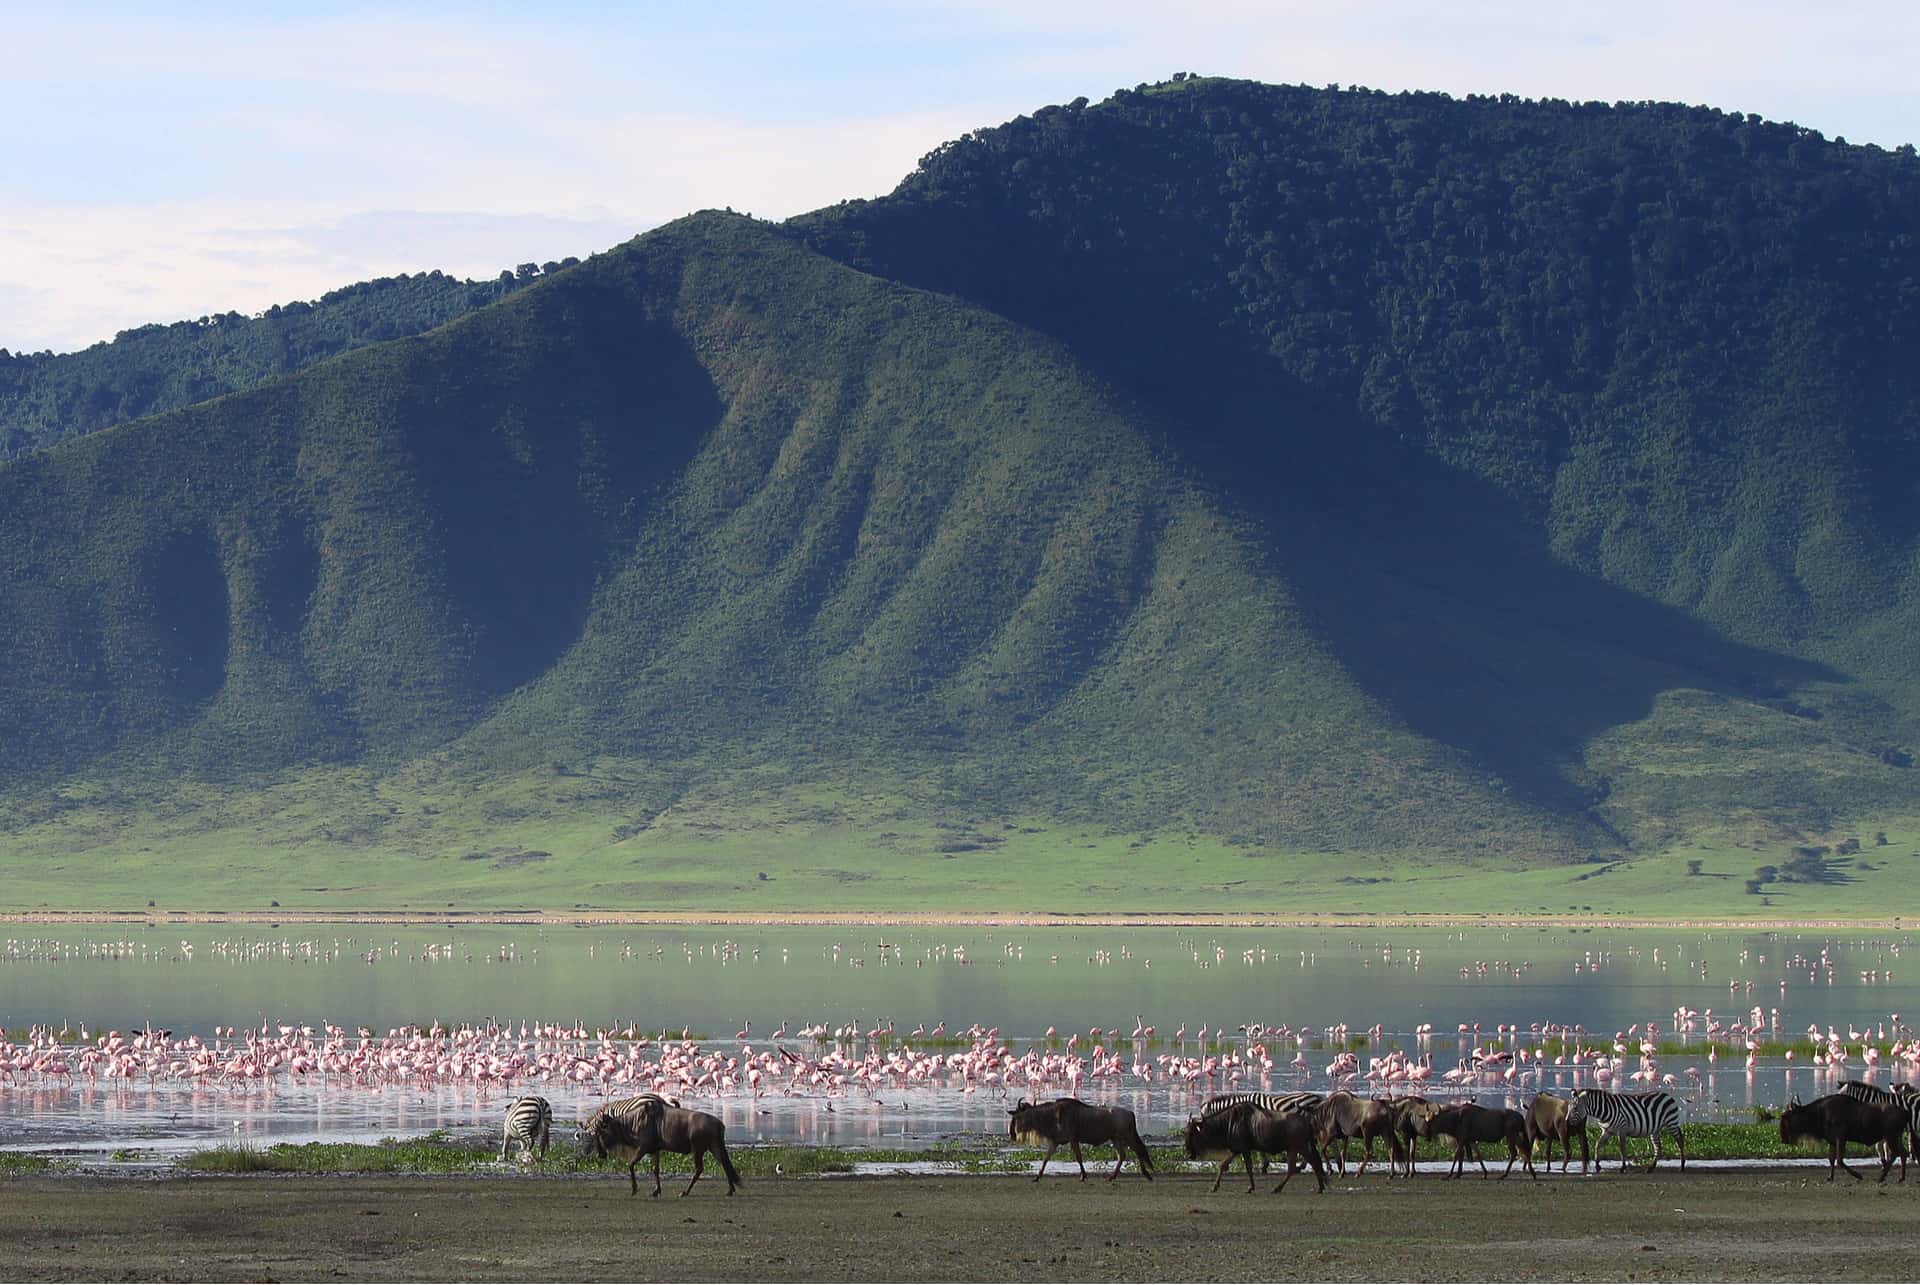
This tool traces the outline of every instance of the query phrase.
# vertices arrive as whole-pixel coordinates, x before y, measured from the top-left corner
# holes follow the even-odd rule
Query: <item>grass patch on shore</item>
[[[278,1143],[262,1148],[241,1142],[192,1153],[175,1162],[179,1169],[195,1173],[468,1173],[507,1170],[529,1174],[617,1174],[625,1170],[623,1162],[594,1159],[569,1146],[552,1148],[543,1163],[512,1158],[502,1167],[496,1150],[438,1132],[410,1139],[385,1139],[377,1143]],[[942,1143],[919,1148],[859,1148],[776,1145],[733,1147],[729,1153],[744,1179],[852,1173],[860,1165],[914,1164],[939,1166],[955,1173],[987,1174],[1025,1172],[1043,1158],[1042,1150]],[[1689,1160],[1761,1160],[1816,1157],[1825,1153],[1820,1147],[1782,1144],[1776,1124],[1698,1123],[1686,1125],[1686,1149]],[[1149,1145],[1155,1169],[1172,1172],[1213,1166],[1188,1161],[1181,1146]],[[0,1152],[0,1174],[40,1173],[51,1165],[42,1157]],[[687,1177],[693,1171],[690,1157],[670,1154],[661,1156],[661,1174]],[[1086,1148],[1088,1173],[1110,1171],[1114,1158],[1111,1148]],[[1630,1162],[1645,1165],[1653,1155],[1648,1139],[1631,1138],[1627,1149]],[[1428,1162],[1452,1157],[1451,1144],[1422,1143],[1420,1157]],[[1062,1149],[1048,1167],[1074,1171],[1070,1153]],[[1489,1164],[1505,1162],[1502,1149],[1482,1146],[1482,1156]],[[1872,1159],[1869,1147],[1849,1146],[1848,1158]],[[1606,1158],[1618,1162],[1618,1142],[1608,1139]],[[718,1166],[709,1162],[706,1173],[724,1182]],[[1664,1149],[1668,1164],[1678,1160],[1670,1141]],[[1349,1165],[1358,1164],[1358,1146],[1349,1153]],[[650,1173],[650,1162],[641,1163],[641,1174]],[[1128,1173],[1137,1166],[1130,1155]]]
[[[298,1173],[462,1173],[499,1170],[498,1150],[437,1132],[410,1139],[386,1138],[377,1143],[277,1143],[263,1148],[241,1142],[190,1153],[176,1161],[178,1169],[203,1173],[289,1172]],[[743,1178],[849,1173],[860,1163],[932,1163],[950,1166],[957,1172],[990,1172],[999,1167],[1019,1168],[1027,1162],[1026,1154],[942,1144],[924,1148],[896,1149],[789,1146],[735,1146],[728,1151]],[[506,1168],[529,1173],[565,1174],[625,1171],[625,1163],[589,1157],[570,1145],[554,1145],[544,1160],[523,1160],[517,1147],[506,1163]],[[688,1176],[693,1171],[690,1157],[667,1153],[661,1157],[661,1173]],[[707,1173],[720,1177],[719,1167],[709,1159]],[[650,1162],[642,1162],[641,1170],[650,1173]]]
[[[0,1151],[0,1177],[15,1178],[42,1174],[53,1170],[56,1166],[54,1161],[47,1157],[30,1153]]]

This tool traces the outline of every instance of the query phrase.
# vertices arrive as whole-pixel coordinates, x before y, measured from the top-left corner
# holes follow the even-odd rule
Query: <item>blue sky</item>
[[[631,5],[319,4],[19,5],[0,0],[8,54],[0,102],[0,347],[76,349],[128,326],[308,298],[351,280],[436,267],[465,276],[596,250],[699,207],[726,206],[773,218],[888,189],[945,138],[1034,109],[1188,71],[1273,81],[1612,100],[1658,98],[1750,111],[1884,147],[1920,140],[1920,6],[1691,3],[1434,4],[1406,0],[1045,3],[987,0],[822,5],[740,2]]]

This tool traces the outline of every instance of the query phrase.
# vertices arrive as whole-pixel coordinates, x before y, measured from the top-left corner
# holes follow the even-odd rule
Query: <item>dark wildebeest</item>
[[[1346,1091],[1338,1091],[1329,1095],[1311,1115],[1321,1148],[1337,1143],[1337,1149],[1331,1153],[1341,1175],[1345,1176],[1347,1140],[1353,1138],[1362,1139],[1365,1149],[1358,1174],[1363,1175],[1371,1159],[1371,1150],[1375,1138],[1385,1138],[1388,1152],[1390,1178],[1399,1152],[1396,1117],[1390,1105],[1382,1100],[1360,1098]]]
[[[1093,1106],[1070,1097],[1032,1105],[1023,1100],[1009,1110],[1009,1138],[1028,1145],[1045,1146],[1046,1152],[1034,1179],[1037,1183],[1059,1145],[1069,1145],[1084,1182],[1086,1174],[1081,1145],[1115,1145],[1118,1162],[1108,1181],[1118,1177],[1130,1148],[1137,1157],[1142,1176],[1152,1181],[1150,1156],[1138,1132],[1134,1113],[1128,1108]]]
[[[1463,1174],[1465,1161],[1470,1154],[1486,1177],[1488,1172],[1478,1152],[1477,1143],[1505,1141],[1509,1148],[1509,1160],[1502,1178],[1509,1176],[1515,1160],[1524,1160],[1526,1171],[1537,1179],[1527,1142],[1525,1117],[1519,1112],[1502,1108],[1490,1109],[1468,1102],[1445,1107],[1434,1114],[1428,1124],[1429,1134],[1445,1134],[1456,1139],[1456,1148],[1451,1176]]]
[[[1591,1155],[1584,1114],[1572,1101],[1541,1092],[1532,1101],[1526,1114],[1526,1124],[1529,1153],[1537,1142],[1544,1139],[1546,1144],[1546,1164],[1550,1171],[1554,1140],[1559,1140],[1563,1155],[1563,1174],[1567,1172],[1570,1162],[1572,1137],[1577,1136],[1582,1144],[1583,1174],[1587,1172]]]
[[[718,1118],[700,1111],[669,1106],[662,1099],[641,1100],[630,1112],[622,1113],[601,1109],[582,1128],[583,1139],[594,1156],[629,1159],[630,1194],[638,1194],[636,1171],[638,1160],[652,1156],[656,1198],[661,1192],[660,1151],[669,1151],[693,1156],[693,1176],[682,1195],[688,1194],[703,1174],[705,1153],[711,1152],[724,1171],[728,1182],[728,1196],[733,1194],[742,1181],[725,1147],[725,1126]]]
[[[1231,1106],[1250,1102],[1271,1113],[1283,1115],[1290,1114],[1309,1114],[1320,1107],[1325,1100],[1324,1095],[1312,1092],[1269,1093],[1241,1091],[1211,1095],[1204,1104],[1199,1114],[1203,1118]],[[1263,1155],[1261,1159],[1261,1174],[1268,1173],[1269,1157]]]
[[[1288,1172],[1273,1190],[1278,1194],[1303,1163],[1314,1170],[1319,1191],[1325,1191],[1326,1181],[1315,1127],[1310,1118],[1299,1113],[1273,1113],[1248,1101],[1188,1120],[1183,1138],[1188,1158],[1222,1161],[1211,1190],[1217,1192],[1223,1177],[1237,1156],[1245,1161],[1250,1192],[1254,1190],[1253,1153],[1287,1154]]]
[[[1403,1156],[1408,1177],[1413,1176],[1417,1153],[1417,1140],[1434,1136],[1430,1128],[1431,1119],[1441,1110],[1439,1105],[1416,1094],[1388,1100],[1389,1109],[1393,1114],[1395,1132],[1404,1147]]]
[[[1879,1182],[1884,1183],[1896,1153],[1901,1163],[1901,1183],[1905,1178],[1908,1149],[1906,1143],[1909,1121],[1906,1111],[1899,1105],[1875,1105],[1846,1094],[1832,1094],[1805,1105],[1793,1098],[1780,1117],[1781,1140],[1788,1144],[1817,1138],[1829,1145],[1829,1182],[1834,1178],[1836,1168],[1858,1180],[1863,1176],[1845,1166],[1844,1149],[1846,1142],[1886,1145]]]

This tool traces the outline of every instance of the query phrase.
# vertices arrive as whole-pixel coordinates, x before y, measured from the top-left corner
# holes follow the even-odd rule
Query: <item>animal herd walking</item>
[[[1618,1139],[1621,1169],[1627,1167],[1626,1138],[1646,1137],[1654,1146],[1648,1173],[1658,1167],[1664,1138],[1673,1137],[1684,1172],[1685,1148],[1679,1103],[1666,1091],[1626,1093],[1581,1088],[1569,1099],[1541,1092],[1524,1112],[1467,1102],[1437,1103],[1418,1096],[1364,1100],[1349,1093],[1217,1094],[1184,1124],[1183,1146],[1189,1160],[1220,1162],[1210,1190],[1216,1191],[1236,1160],[1245,1166],[1249,1192],[1256,1190],[1253,1158],[1285,1157],[1288,1170],[1272,1191],[1279,1194],[1297,1171],[1310,1167],[1322,1192],[1329,1165],[1344,1174],[1348,1141],[1363,1142],[1362,1175],[1377,1139],[1385,1144],[1389,1177],[1414,1175],[1419,1140],[1453,1142],[1449,1177],[1462,1177],[1469,1160],[1490,1176],[1478,1146],[1506,1144],[1506,1178],[1518,1162],[1537,1180],[1532,1152],[1544,1140],[1550,1171],[1553,1143],[1560,1143],[1563,1174],[1570,1166],[1572,1137],[1581,1138],[1582,1172],[1602,1170],[1605,1140]],[[726,1146],[723,1121],[655,1093],[602,1104],[580,1128],[581,1143],[592,1156],[627,1161],[631,1195],[638,1194],[637,1166],[651,1157],[657,1197],[662,1190],[660,1153],[691,1155],[694,1170],[683,1196],[700,1181],[709,1153],[724,1171],[730,1196],[743,1184]],[[1897,1159],[1904,1184],[1908,1157],[1920,1143],[1920,1093],[1904,1082],[1889,1089],[1851,1080],[1840,1091],[1807,1104],[1792,1100],[1779,1118],[1783,1143],[1820,1142],[1828,1148],[1829,1182],[1841,1171],[1860,1179],[1843,1161],[1847,1143],[1876,1146],[1883,1184]],[[1068,1146],[1085,1182],[1084,1147],[1113,1146],[1117,1162],[1107,1181],[1117,1180],[1131,1155],[1144,1179],[1152,1181],[1155,1169],[1132,1110],[1065,1097],[1033,1104],[1023,1099],[1008,1111],[1008,1137],[1016,1143],[1046,1148],[1033,1180],[1038,1182],[1058,1148]],[[502,1161],[515,1141],[544,1160],[554,1112],[545,1098],[527,1095],[508,1105],[503,1128]],[[1599,1145],[1589,1152],[1586,1123],[1600,1125]]]

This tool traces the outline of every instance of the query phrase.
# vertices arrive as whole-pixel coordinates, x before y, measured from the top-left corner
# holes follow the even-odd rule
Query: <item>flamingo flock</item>
[[[1153,1086],[1198,1094],[1283,1084],[1451,1086],[1467,1092],[1490,1086],[1625,1085],[1701,1089],[1702,1070],[1691,1064],[1677,1074],[1661,1071],[1661,1021],[1638,1022],[1606,1039],[1564,1023],[1498,1024],[1484,1041],[1478,1024],[1459,1024],[1463,1053],[1454,1067],[1435,1074],[1431,1028],[1411,1033],[1419,1052],[1395,1048],[1362,1061],[1349,1025],[1291,1027],[1252,1021],[1216,1032],[1201,1026],[1191,1052],[1184,1041],[1157,1052],[1143,1017],[1129,1030],[1096,1026],[1030,1041],[1005,1038],[998,1027],[919,1025],[903,1036],[893,1020],[802,1025],[788,1041],[784,1022],[769,1040],[754,1043],[748,1021],[728,1044],[626,1023],[538,1022],[433,1023],[386,1030],[262,1021],[256,1026],[216,1026],[210,1037],[152,1029],[100,1032],[41,1024],[0,1048],[0,1085],[74,1083],[178,1083],[262,1091],[320,1080],[361,1088],[459,1086],[517,1092],[540,1086],[570,1085],[584,1093],[623,1096],[640,1090],[677,1096],[834,1097],[913,1089],[999,1093],[1081,1092],[1100,1085]],[[1885,1065],[1897,1077],[1920,1076],[1920,1040],[1892,1014],[1893,1040],[1882,1049],[1889,1027],[1809,1029],[1814,1071],[1851,1075],[1855,1058],[1869,1077]],[[1762,1039],[1778,1033],[1780,1015],[1755,1008],[1732,1022],[1685,1007],[1674,1011],[1671,1032],[1682,1041],[1709,1040],[1708,1067],[1714,1069],[1719,1044],[1745,1045],[1751,1075]],[[1358,1042],[1377,1048],[1387,1035],[1379,1025],[1365,1029]],[[1307,1056],[1317,1046],[1337,1051],[1323,1064]]]
[[[1892,982],[1901,947],[1893,941],[1858,968],[1835,948],[1739,949],[1728,991],[1741,996],[1727,1011],[1685,1006],[1607,1033],[1557,1021],[1286,1024],[1263,1016],[1221,1021],[1037,1022],[1023,1030],[947,1019],[737,1020],[730,1040],[695,1036],[692,1028],[630,1019],[435,1021],[386,1027],[258,1020],[187,1031],[56,1021],[8,1031],[0,1042],[0,1110],[13,1089],[172,1087],[261,1097],[309,1085],[347,1094],[456,1089],[477,1094],[561,1091],[581,1100],[649,1092],[752,1108],[781,1101],[882,1102],[936,1112],[975,1096],[1152,1093],[1176,1109],[1190,1097],[1228,1091],[1344,1088],[1441,1096],[1567,1087],[1667,1088],[1705,1101],[1744,1070],[1749,1086],[1760,1067],[1791,1077],[1920,1079],[1920,1041],[1896,1014],[1796,1028],[1783,1017],[1791,987],[1881,986]],[[502,933],[490,945],[417,933],[401,937],[218,937],[196,941],[148,937],[25,938],[0,941],[0,965],[150,966],[167,977],[193,978],[216,966],[458,969],[470,965],[535,967],[555,955],[554,935],[521,946]],[[1152,961],[1129,945],[1081,948],[1068,956],[1011,942],[921,942],[821,945],[820,961],[831,968],[977,970],[1036,968],[1147,969]],[[790,949],[724,939],[706,943],[591,940],[585,952],[596,964],[707,963],[748,968],[789,963]],[[1171,949],[1161,937],[1159,970],[1309,971],[1324,966],[1331,951],[1238,948],[1190,937]],[[1442,967],[1436,997],[1474,992],[1460,1007],[1490,1003],[1483,988],[1540,983],[1541,968],[1517,950],[1494,949],[1463,967]],[[1626,968],[1692,973],[1693,982],[1711,981],[1707,963],[1686,953],[1629,946],[1559,956],[1601,987]],[[1348,954],[1359,969],[1419,972],[1438,949],[1376,942]],[[1781,994],[1771,1007],[1750,1001],[1756,986],[1777,979]]]

